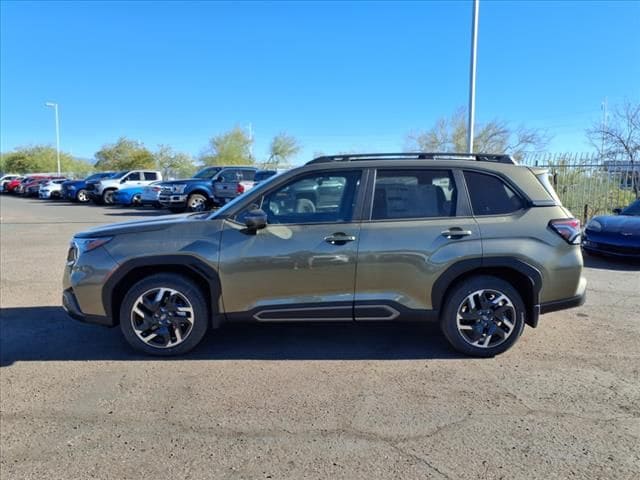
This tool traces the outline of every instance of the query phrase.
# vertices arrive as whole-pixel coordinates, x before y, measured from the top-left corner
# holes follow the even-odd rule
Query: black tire
[[[499,278],[487,275],[478,275],[467,279],[456,285],[448,294],[441,315],[440,324],[442,332],[454,349],[464,354],[477,357],[491,357],[503,353],[514,345],[524,330],[526,310],[524,303],[518,291],[509,283]],[[477,304],[481,301],[486,302],[479,310],[468,311],[467,298],[479,291],[487,291],[487,293],[477,297]],[[487,300],[495,293],[491,292],[497,292],[503,294],[507,300],[503,300],[506,306],[490,305]],[[458,313],[464,311],[471,316],[479,315],[477,320],[463,319],[464,325],[458,328]],[[496,346],[477,346],[472,344],[475,338],[477,342],[484,341],[489,336],[488,342],[492,342],[494,334],[496,338]],[[505,314],[500,318],[490,313],[495,306],[495,312],[499,307]],[[507,335],[505,329],[512,323],[512,327]],[[483,312],[483,316],[476,313]],[[464,333],[460,330],[464,327]]]
[[[167,273],[152,275],[141,280],[128,290],[120,307],[120,328],[127,342],[135,349],[144,353],[157,356],[171,356],[185,354],[197,346],[206,334],[209,324],[209,314],[204,294],[197,285],[187,278],[180,275]],[[176,291],[190,303],[193,311],[192,324],[191,329],[182,342],[174,346],[163,347],[151,345],[140,338],[134,328],[134,321],[138,321],[140,317],[134,316],[133,310],[140,296],[145,293],[160,288],[170,289]],[[167,327],[169,332],[171,327]]]
[[[195,193],[188,196],[187,203],[187,207],[188,211],[193,212],[198,212],[205,211],[209,209],[207,198],[203,195]]]
[[[131,205],[135,207],[139,207],[142,206],[141,194],[137,194],[132,197],[132,201]]]
[[[103,192],[102,197],[102,203],[106,205],[114,205],[114,195],[115,189],[108,189]]]
[[[81,189],[76,193],[75,200],[78,202],[82,203],[86,203],[90,201],[90,198],[86,189]]]

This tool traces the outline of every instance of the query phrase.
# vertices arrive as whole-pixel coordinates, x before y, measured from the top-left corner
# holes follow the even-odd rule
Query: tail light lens
[[[158,186],[154,187],[151,189],[155,192],[157,192],[161,191],[161,187],[156,187]]]
[[[580,244],[581,234],[581,227],[580,220],[573,218],[563,219],[552,220],[549,222],[549,226],[552,230],[563,238],[567,243],[576,245]]]
[[[236,191],[239,195],[240,194],[244,193],[245,189],[244,185],[238,183]]]

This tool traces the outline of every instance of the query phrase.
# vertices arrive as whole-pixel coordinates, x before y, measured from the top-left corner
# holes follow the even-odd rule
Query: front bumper
[[[582,247],[586,252],[591,253],[615,256],[625,258],[640,258],[640,247],[629,245],[618,245],[601,241],[597,242],[586,239],[582,243]]]
[[[110,327],[114,326],[113,322],[109,317],[96,315],[90,315],[84,314],[81,310],[76,297],[71,288],[70,288],[63,291],[62,300],[62,305],[67,314],[74,319],[86,323],[90,323]]]
[[[51,197],[51,192],[45,191],[47,192],[41,191],[38,193],[38,197],[41,199],[50,199]]]
[[[186,207],[188,195],[184,194],[164,194],[159,196],[157,201],[163,206],[172,207]]]

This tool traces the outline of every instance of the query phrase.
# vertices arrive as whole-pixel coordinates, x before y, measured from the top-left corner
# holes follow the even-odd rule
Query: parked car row
[[[60,199],[80,203],[92,203],[104,205],[139,206],[151,206],[155,208],[166,208],[175,213],[202,211],[221,206],[249,190],[262,181],[278,173],[276,170],[262,170],[249,166],[216,166],[205,168],[189,179],[164,181],[161,172],[150,170],[126,170],[114,172],[98,172],[84,179],[74,179],[46,174],[16,175],[7,175],[0,177],[0,192],[27,196],[36,196],[42,199]]]

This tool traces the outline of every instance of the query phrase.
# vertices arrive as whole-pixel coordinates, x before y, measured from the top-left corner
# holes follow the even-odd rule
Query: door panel
[[[254,234],[248,234],[243,226],[226,220],[223,230],[219,269],[226,312],[251,312],[259,320],[285,320],[317,317],[309,308],[318,311],[321,319],[351,319],[355,273],[357,241],[331,243],[324,239],[338,232],[357,238],[359,231],[359,223],[308,225],[270,225]],[[337,311],[319,310],[318,307],[341,307],[347,307]],[[263,313],[267,307],[278,309],[279,313]]]
[[[482,254],[480,234],[477,224],[472,218],[451,218],[443,219],[400,221],[363,222],[360,232],[355,298],[356,306],[383,301],[386,304],[399,304],[412,309],[432,309],[431,292],[434,283],[440,274],[455,262],[468,258],[479,258]],[[458,228],[465,232],[471,232],[469,236],[447,238],[442,232],[454,228]],[[356,307],[356,319],[368,316]]]

